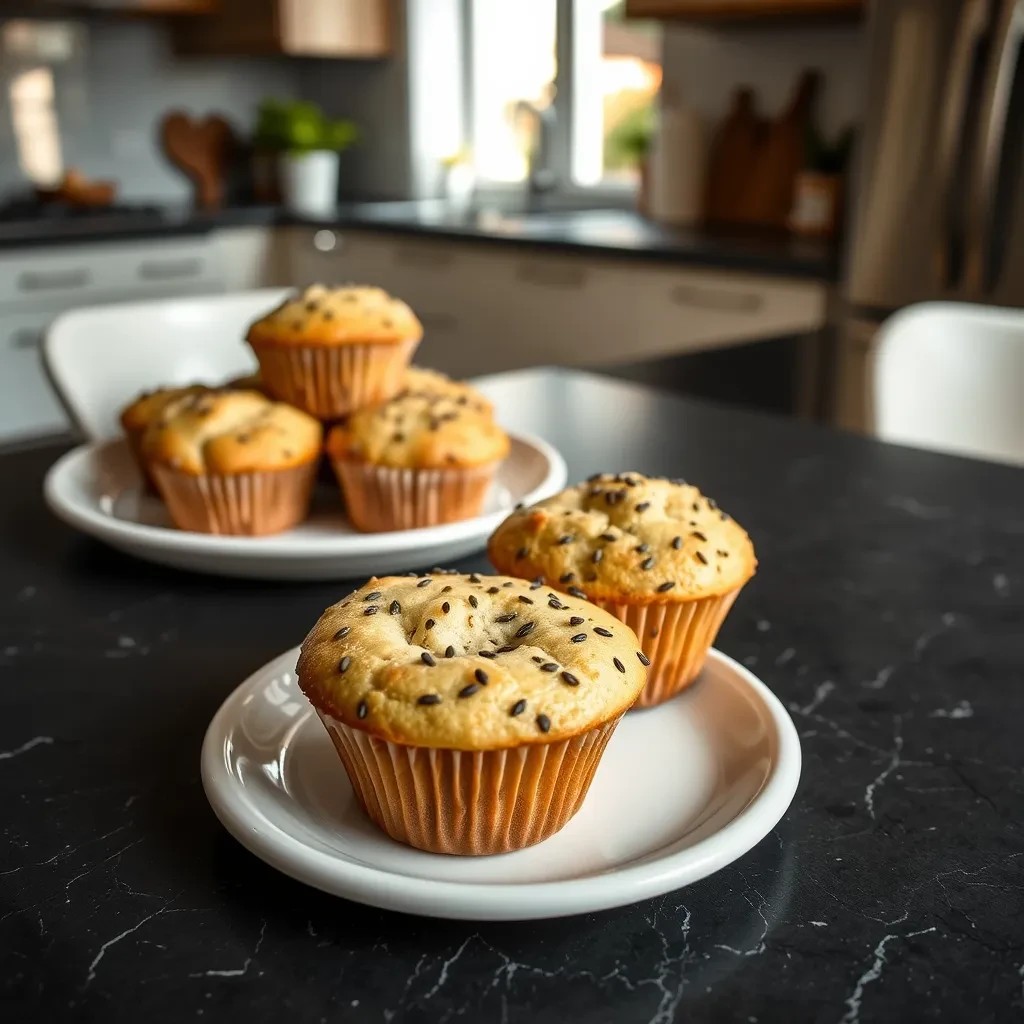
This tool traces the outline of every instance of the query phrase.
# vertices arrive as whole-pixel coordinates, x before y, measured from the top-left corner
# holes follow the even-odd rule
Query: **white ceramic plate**
[[[563,489],[568,478],[564,460],[552,446],[537,438],[513,434],[510,455],[501,466],[485,504],[485,513],[473,519],[434,527],[375,534],[358,533],[345,519],[336,487],[319,487],[310,518],[292,531],[259,538],[213,536],[174,529],[160,500],[142,494],[140,478],[125,441],[119,440],[83,445],[64,455],[47,473],[43,492],[51,509],[68,524],[126,553],[155,563],[225,576],[288,580],[341,579],[403,571],[452,561],[482,548],[486,539],[519,500],[531,504]]]
[[[294,680],[296,648],[269,662],[235,690],[211,720],[202,750],[202,776],[208,799],[221,822],[245,847],[282,872],[327,892],[370,905],[429,916],[479,920],[535,919],[570,915],[624,905],[676,889],[725,867],[759,842],[780,819],[794,796],[802,757],[797,732],[782,705],[762,682],[727,656],[713,650],[700,680],[687,692],[660,707],[628,714],[613,736],[582,809],[561,832],[535,847],[502,856],[471,858],[427,854],[391,841],[362,814],[333,745]]]

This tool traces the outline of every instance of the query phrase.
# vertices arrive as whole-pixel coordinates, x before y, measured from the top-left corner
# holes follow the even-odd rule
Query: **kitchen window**
[[[650,130],[655,98],[661,83],[661,42],[656,24],[625,20],[623,0],[465,0],[466,10],[468,139],[478,180],[483,187],[500,187],[525,182],[530,174],[530,151],[543,139],[534,167],[539,184],[560,192],[605,187],[624,191],[636,187],[639,180],[638,143]]]

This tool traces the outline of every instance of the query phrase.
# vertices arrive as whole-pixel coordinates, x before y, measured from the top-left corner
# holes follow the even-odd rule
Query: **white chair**
[[[1024,310],[938,302],[911,306],[888,319],[880,329],[874,355],[874,426],[877,436],[885,440],[928,449],[1024,465]]]
[[[166,299],[83,308],[62,315],[51,325],[44,342],[44,361],[53,384],[75,422],[90,440],[119,436],[118,411],[140,392],[162,386],[202,383],[215,384],[254,371],[256,362],[244,341],[247,325],[282,301],[288,289],[266,289],[225,295]]]

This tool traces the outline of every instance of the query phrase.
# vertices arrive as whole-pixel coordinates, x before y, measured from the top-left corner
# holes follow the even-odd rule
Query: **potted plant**
[[[604,168],[608,172],[636,171],[638,178],[637,209],[646,214],[649,200],[649,159],[654,133],[652,105],[646,104],[629,110],[609,132],[604,144]]]
[[[352,121],[329,119],[315,104],[299,101],[284,102],[267,100],[260,107],[253,147],[257,153],[276,153],[282,199],[289,209],[300,215],[317,216],[330,213],[336,205],[340,153],[354,143],[358,131]],[[261,187],[257,173],[257,191]]]
[[[834,141],[829,142],[818,128],[812,124],[808,129],[805,144],[804,168],[798,173],[794,186],[794,202],[789,224],[792,230],[803,235],[830,237],[836,234],[839,224],[843,190],[843,180],[854,144],[855,134],[853,127],[847,127]]]

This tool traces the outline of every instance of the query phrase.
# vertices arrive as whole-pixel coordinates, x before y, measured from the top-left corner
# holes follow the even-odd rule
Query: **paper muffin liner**
[[[475,467],[435,469],[398,468],[374,465],[357,460],[332,456],[332,464],[343,492],[350,519],[359,530],[366,532],[395,531],[435,525],[473,518],[479,514],[499,464],[494,462]]]
[[[142,439],[146,429],[137,429],[133,430],[125,429],[126,436],[129,448],[142,478],[142,489],[144,494],[155,495],[159,493],[153,474],[142,452]]]
[[[322,420],[330,420],[345,416],[359,408],[389,399],[401,390],[406,369],[418,344],[418,339],[395,343],[360,343],[333,345],[305,345],[254,343],[252,346],[260,366],[260,375],[267,389],[276,397]]]
[[[650,661],[647,682],[633,708],[653,706],[668,700],[693,683],[701,671],[709,651],[728,612],[742,587],[727,593],[683,602],[658,602],[647,604],[633,604],[611,601],[591,600],[597,605],[620,619],[636,633],[644,653]]]
[[[301,522],[307,515],[318,463],[314,461],[300,466],[272,470],[220,475],[209,474],[195,475],[156,464],[151,466],[154,478],[174,523],[180,529],[211,534],[256,536],[281,532]]]
[[[580,809],[607,744],[620,718],[564,740],[491,751],[464,751],[400,745],[374,737],[317,710],[344,765],[356,796],[369,818],[394,840],[433,853],[480,856],[504,853],[539,843],[561,829]]]

